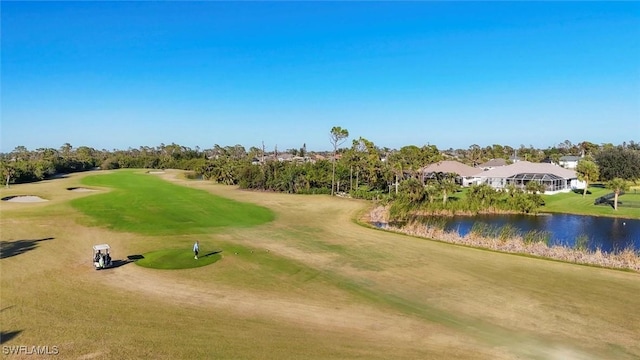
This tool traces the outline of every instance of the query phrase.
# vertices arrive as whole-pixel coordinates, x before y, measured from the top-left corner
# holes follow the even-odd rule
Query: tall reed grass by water
[[[384,224],[379,227],[390,231],[462,245],[510,253],[523,254],[568,262],[613,268],[628,269],[640,272],[640,252],[629,248],[614,253],[605,252],[600,249],[592,250],[587,249],[588,237],[583,234],[576,239],[576,246],[572,248],[556,245],[550,245],[551,234],[547,231],[533,230],[521,234],[513,225],[498,226],[480,222],[475,223],[469,233],[462,237],[456,230],[445,231],[445,218],[431,218],[429,219],[411,220],[405,223],[396,223]]]

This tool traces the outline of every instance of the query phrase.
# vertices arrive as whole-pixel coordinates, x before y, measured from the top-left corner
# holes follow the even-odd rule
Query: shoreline
[[[411,222],[401,227],[391,226],[389,222],[388,208],[379,206],[371,209],[360,219],[368,225],[380,230],[394,232],[425,239],[497,252],[521,255],[568,263],[593,266],[628,271],[640,272],[640,251],[636,250],[626,249],[618,253],[612,253],[604,252],[599,249],[592,251],[556,245],[550,246],[543,242],[526,242],[521,235],[507,239],[489,238],[471,234],[463,236],[454,231],[447,231],[416,222]],[[376,222],[382,226],[375,226]]]

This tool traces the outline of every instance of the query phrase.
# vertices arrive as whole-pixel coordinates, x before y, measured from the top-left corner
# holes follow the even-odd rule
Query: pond
[[[550,232],[549,245],[560,245],[568,247],[574,247],[578,237],[588,237],[587,247],[591,250],[600,249],[607,252],[616,252],[629,248],[640,250],[640,220],[563,214],[515,215],[499,215],[456,216],[445,218],[445,231],[456,231],[463,236],[469,234],[475,222],[481,222],[493,227],[501,227],[508,224],[517,228],[522,234],[533,230]]]

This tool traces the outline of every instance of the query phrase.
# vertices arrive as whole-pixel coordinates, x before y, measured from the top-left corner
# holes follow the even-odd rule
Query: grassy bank
[[[618,210],[614,210],[610,205],[593,205],[596,199],[612,192],[612,191],[601,186],[596,186],[590,186],[587,193],[583,198],[582,191],[578,193],[574,192],[551,195],[544,195],[545,205],[538,210],[544,212],[552,212],[599,216],[607,216],[631,218],[640,218],[640,207],[631,207],[619,206]],[[626,194],[619,197],[619,201],[623,203],[626,202],[640,203],[640,192],[636,193],[632,190]]]
[[[519,235],[517,228],[508,225],[501,227],[495,227],[480,223],[476,223],[469,234],[462,236],[456,231],[444,231],[444,224],[432,224],[415,221],[402,226],[395,226],[387,223],[382,229],[386,230],[440,241],[477,248],[503,252],[586,265],[598,266],[615,269],[629,270],[640,272],[640,251],[630,249],[626,249],[617,253],[610,253],[604,252],[599,249],[592,251],[582,248],[572,248],[556,245],[551,247],[548,243],[548,235],[544,232],[532,231]]]

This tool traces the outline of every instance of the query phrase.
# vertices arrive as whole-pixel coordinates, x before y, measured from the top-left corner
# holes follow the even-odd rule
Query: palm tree
[[[621,178],[614,178],[606,183],[606,187],[614,192],[614,210],[618,210],[618,198],[621,192],[623,192],[629,189],[629,182]]]
[[[492,206],[496,199],[497,193],[491,186],[485,183],[481,184],[472,186],[469,188],[468,197],[471,201],[479,202],[479,206],[484,209],[486,206]]]
[[[544,193],[545,191],[545,185],[540,182],[531,180],[527,183],[525,187],[526,191],[531,193],[533,194],[540,193]]]
[[[459,186],[455,182],[456,174],[452,173],[436,173],[436,177],[438,184],[438,188],[442,194],[443,198],[443,205],[446,205],[449,195],[453,194],[457,190]]]
[[[333,146],[334,152],[333,150],[332,167],[332,176],[331,195],[334,196],[335,178],[335,165],[338,146],[342,144],[348,138],[349,134],[347,129],[343,129],[340,127],[332,127],[330,134],[330,141]]]
[[[583,159],[578,162],[576,169],[578,175],[578,179],[585,182],[585,187],[583,193],[583,197],[585,197],[589,183],[590,181],[594,181],[598,179],[599,175],[599,168],[596,163],[590,160],[585,160]]]

